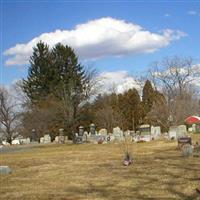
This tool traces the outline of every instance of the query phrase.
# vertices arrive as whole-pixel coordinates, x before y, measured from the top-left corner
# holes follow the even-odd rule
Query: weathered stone
[[[30,142],[30,138],[22,138],[24,139],[20,139],[20,144],[29,144]]]
[[[169,139],[176,139],[177,137],[177,126],[171,126],[169,129]]]
[[[59,130],[59,136],[64,136],[64,130],[65,129],[61,128]]]
[[[18,139],[14,139],[12,142],[13,146],[14,145],[20,144],[20,140]]]
[[[58,142],[60,143],[64,143],[65,141],[65,136],[57,136],[59,137]]]
[[[33,142],[37,141],[37,137],[36,130],[34,129],[32,129],[31,134],[31,140],[30,138],[31,142]]]
[[[44,141],[44,137],[41,137],[40,139],[40,143],[42,143],[43,145]]]
[[[68,141],[68,136],[65,136],[64,143],[68,143],[69,139]]]
[[[161,129],[160,126],[155,126],[157,127],[151,126],[151,137],[152,139],[156,139],[160,137],[161,133]]]
[[[95,135],[96,134],[96,130],[95,127],[96,129],[95,124],[91,123],[93,124],[90,124],[90,133],[91,135]]]
[[[107,134],[107,129],[100,129],[99,131],[99,135],[103,135],[106,136]]]
[[[79,126],[79,131],[78,135],[81,136],[85,135],[84,134],[84,127],[83,126]]]
[[[115,127],[114,129],[113,127],[113,134],[115,138],[115,140],[121,141],[124,140],[123,132],[119,127]]]
[[[10,174],[12,171],[10,167],[6,166],[0,166],[0,174]]]
[[[44,143],[46,144],[47,143],[51,143],[51,138],[49,134],[45,134],[47,135],[44,135]]]
[[[54,141],[57,143],[59,142],[59,136],[56,136]]]
[[[193,149],[192,145],[188,144],[187,144],[183,146],[182,149],[182,155],[185,157],[187,157],[193,154]]]

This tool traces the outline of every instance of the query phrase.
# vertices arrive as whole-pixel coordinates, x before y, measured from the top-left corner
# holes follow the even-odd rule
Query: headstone
[[[44,137],[41,137],[40,139],[40,143],[44,143]]]
[[[115,140],[120,141],[124,140],[123,132],[119,127],[115,127],[114,129],[113,127],[113,134],[115,138]]]
[[[68,143],[69,139],[68,141],[68,136],[65,136],[64,141],[64,143]]]
[[[132,130],[131,129],[130,134],[131,136],[135,136],[136,134],[136,132]]]
[[[187,144],[183,146],[182,149],[182,155],[185,157],[187,157],[193,154],[193,149],[192,145],[188,144]]]
[[[88,136],[88,134],[84,132],[83,136],[82,137],[83,142],[87,142]]]
[[[13,146],[14,145],[20,144],[20,140],[18,139],[14,139],[12,142]]]
[[[88,135],[88,132],[86,131],[84,131],[84,135]]]
[[[61,128],[59,130],[59,136],[64,136],[64,130],[65,129]]]
[[[128,130],[124,132],[124,136],[130,136],[130,130]]]
[[[193,131],[192,127],[189,127],[188,130],[189,133],[192,133]]]
[[[10,167],[6,166],[0,166],[0,172],[1,176],[3,174],[10,174],[12,171]]]
[[[186,125],[179,125],[177,129],[177,137],[179,137],[183,136],[187,134],[187,129]]]
[[[96,129],[95,124],[91,123],[93,124],[90,124],[90,133],[91,135],[95,135],[96,133]]]
[[[169,139],[176,139],[177,137],[177,126],[171,126],[169,129]]]
[[[37,141],[37,137],[36,130],[34,129],[32,129],[31,134],[31,140],[30,138],[31,142],[36,142]]]
[[[154,126],[156,127],[152,126],[151,127],[151,137],[152,139],[156,139],[160,137],[161,133],[161,129],[160,126]]]
[[[179,137],[178,140],[178,147],[181,149],[184,145],[188,144],[192,145],[192,138],[187,136],[181,136],[183,137]]]
[[[29,136],[26,140],[26,144],[30,144],[30,139]]]
[[[106,136],[107,136],[107,129],[100,129],[99,131],[99,135]]]
[[[47,143],[51,143],[51,138],[49,134],[45,134],[44,137],[44,143],[46,144]]]
[[[59,136],[56,136],[54,141],[57,143],[59,142]]]
[[[78,135],[81,136],[85,135],[84,134],[84,127],[83,126],[79,126],[79,131]]]
[[[58,136],[59,138],[59,143],[63,144],[65,141],[65,136]]]
[[[29,138],[23,138],[24,139],[20,139],[20,144],[28,144],[28,143],[27,139]],[[29,139],[29,140],[30,140],[31,139]],[[29,142],[30,144],[30,141]]]
[[[192,124],[192,132],[195,133],[196,133],[196,124]]]
[[[9,144],[5,139],[3,142],[2,140],[2,144],[5,146],[10,146],[10,142]]]

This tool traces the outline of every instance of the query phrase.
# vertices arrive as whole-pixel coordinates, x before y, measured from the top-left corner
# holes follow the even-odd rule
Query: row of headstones
[[[118,127],[113,128],[113,132],[112,133],[108,133],[107,129],[101,129],[97,132],[94,124],[91,124],[90,127],[90,132],[84,131],[84,127],[82,126],[79,127],[79,132],[75,134],[74,141],[74,143],[93,142],[91,143],[107,143],[115,140],[119,141],[123,141],[125,138],[125,136],[130,136],[132,135],[132,131],[126,131],[124,132]]]
[[[30,138],[21,138],[19,139],[17,138],[12,141],[12,145],[19,145],[26,144],[30,144],[31,142]],[[11,145],[5,140],[3,142],[2,140],[2,145],[7,146]]]

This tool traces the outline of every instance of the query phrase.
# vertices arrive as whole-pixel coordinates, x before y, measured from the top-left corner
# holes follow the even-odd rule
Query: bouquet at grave
[[[132,156],[131,156],[129,152],[126,152],[125,155],[123,162],[124,167],[125,166],[128,166],[132,164],[133,162]]]
[[[102,144],[104,142],[104,138],[102,137],[101,136],[98,140],[98,144]]]

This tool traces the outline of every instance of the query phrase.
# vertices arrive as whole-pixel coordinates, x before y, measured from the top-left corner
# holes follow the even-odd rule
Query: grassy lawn
[[[18,199],[22,200],[43,199],[52,199],[75,200],[83,199],[96,200],[118,200],[135,199],[142,200],[149,199],[161,200],[166,199],[195,200],[200,199],[200,196],[196,193],[195,189],[200,187],[200,158],[183,158],[180,151],[176,150],[177,142],[160,140],[147,143],[130,144],[129,148],[134,156],[134,164],[128,167],[123,166],[121,161],[123,157],[122,144],[89,144],[75,145],[71,144],[65,145],[59,145],[55,144],[47,145],[42,145],[23,152],[13,152],[0,155],[0,165],[8,165],[13,169],[13,173],[9,175],[1,175],[0,180],[0,199]],[[200,141],[200,135],[195,135],[195,141]]]

